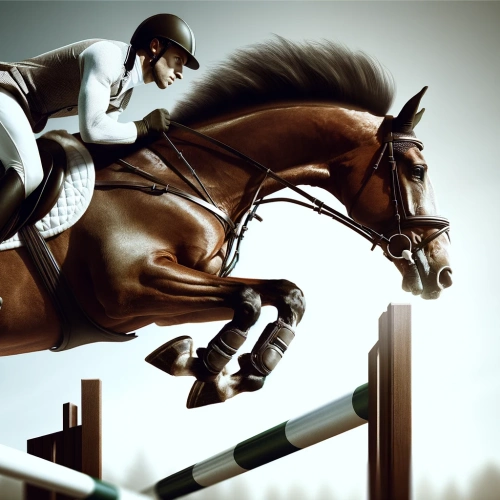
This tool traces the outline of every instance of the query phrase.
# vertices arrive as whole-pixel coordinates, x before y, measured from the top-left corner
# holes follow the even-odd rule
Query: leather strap
[[[50,351],[62,351],[93,342],[109,341],[113,342],[126,341],[136,338],[135,333],[127,334],[112,332],[103,328],[96,323],[86,314],[78,303],[65,279],[59,266],[45,241],[35,226],[29,225],[22,228],[20,232],[21,237],[49,295],[55,307],[61,323],[61,329],[62,339],[59,345],[53,347]]]
[[[200,198],[185,192],[173,186],[167,185],[158,178],[139,168],[123,160],[119,160],[119,163],[135,173],[148,180],[153,181],[152,185],[138,183],[127,181],[95,181],[95,188],[122,188],[137,189],[154,194],[163,194],[170,193],[188,200],[201,206],[212,213],[226,224],[233,232],[235,229],[235,225],[228,215],[216,206]]]

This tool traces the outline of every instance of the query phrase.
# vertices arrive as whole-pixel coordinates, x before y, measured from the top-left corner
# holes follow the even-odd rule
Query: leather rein
[[[372,249],[385,243],[387,248],[384,254],[389,260],[406,258],[410,263],[414,263],[413,256],[441,234],[449,232],[450,225],[446,218],[438,216],[419,216],[407,215],[403,201],[397,167],[393,153],[393,143],[410,142],[423,150],[423,143],[412,136],[390,132],[384,141],[379,157],[355,196],[346,216],[303,190],[292,184],[261,164],[237,150],[211,137],[179,123],[171,121],[171,126],[184,130],[231,153],[235,156],[246,161],[264,174],[255,194],[251,206],[246,215],[236,223],[216,205],[194,170],[185,159],[165,133],[164,136],[179,158],[189,169],[201,188],[197,189],[184,175],[177,172],[200,196],[194,196],[164,182],[155,176],[121,159],[117,162],[131,172],[153,183],[148,184],[125,181],[96,181],[95,186],[102,189],[115,188],[137,189],[147,193],[159,195],[169,193],[181,197],[199,205],[209,211],[221,222],[229,239],[227,251],[218,276],[226,277],[233,271],[239,259],[241,242],[247,229],[248,223],[254,218],[262,220],[256,213],[257,208],[263,204],[274,202],[287,202],[311,209],[319,214],[326,215],[354,231],[372,243]],[[355,221],[350,215],[371,177],[377,170],[387,149],[388,159],[391,169],[391,187],[395,212],[395,226],[398,232],[389,237]],[[310,203],[288,198],[276,198],[266,199],[258,197],[261,188],[267,178],[271,178],[307,199]],[[412,249],[411,240],[400,230],[416,226],[428,226],[437,230],[422,241]],[[165,165],[170,163],[151,147],[149,148]],[[402,218],[398,210],[401,206]],[[386,116],[386,121],[393,118]]]

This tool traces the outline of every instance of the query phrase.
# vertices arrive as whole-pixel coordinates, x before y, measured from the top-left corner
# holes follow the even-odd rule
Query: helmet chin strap
[[[157,86],[160,87],[160,81],[156,71],[156,64],[163,56],[168,48],[169,48],[171,44],[170,43],[166,43],[159,51],[156,55],[152,55],[152,58],[150,62],[150,67],[152,68],[153,78]]]

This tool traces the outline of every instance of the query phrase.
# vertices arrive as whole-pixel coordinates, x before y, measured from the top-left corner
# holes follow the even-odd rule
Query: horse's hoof
[[[240,361],[241,369],[236,373],[229,375],[221,372],[214,381],[206,382],[198,380],[194,383],[189,394],[186,405],[189,409],[223,402],[235,396],[244,392],[253,392],[262,388],[267,378],[256,371],[247,360],[249,356],[243,355]]]
[[[186,365],[193,353],[193,341],[191,337],[187,336],[181,336],[170,341],[164,344],[148,355],[145,359],[147,362],[173,376],[185,375]],[[187,373],[187,375],[192,375],[192,373]]]
[[[193,385],[187,399],[186,407],[190,409],[209,405],[224,402],[227,398],[217,390],[217,386],[215,382],[203,382],[197,380]]]
[[[235,380],[238,379],[238,388],[239,392],[253,392],[261,389],[264,385],[266,378],[255,368],[251,362],[251,356],[248,352],[237,357],[240,368],[238,372],[232,375]]]

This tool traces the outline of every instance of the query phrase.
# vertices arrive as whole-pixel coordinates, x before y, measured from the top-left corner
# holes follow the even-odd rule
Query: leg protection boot
[[[250,353],[252,366],[263,376],[269,375],[281,359],[295,336],[295,334],[291,326],[287,324],[280,319],[276,321],[268,324],[264,331]]]
[[[25,191],[23,183],[19,175],[15,169],[9,168],[0,180],[0,242],[4,241],[12,228],[16,218],[17,212],[25,198]]]
[[[211,374],[215,375],[221,372],[227,363],[231,360],[233,356],[245,341],[247,336],[247,332],[234,327],[229,323],[212,339],[206,349],[199,349],[202,358],[205,366]]]

